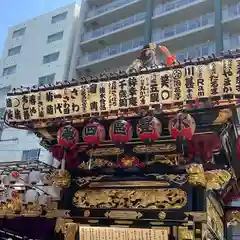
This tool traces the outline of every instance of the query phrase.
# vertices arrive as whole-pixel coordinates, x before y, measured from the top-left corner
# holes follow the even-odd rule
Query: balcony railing
[[[213,42],[205,44],[204,44],[192,46],[192,47],[185,48],[183,51],[176,53],[177,60],[181,62],[188,58],[195,59],[199,57],[202,57],[212,55],[210,54],[215,53],[215,43]]]
[[[134,50],[134,49],[138,49],[142,47],[144,43],[144,38],[142,37],[140,38],[139,38],[127,41],[120,44],[112,45],[100,51],[92,52],[87,54],[87,55],[78,58],[77,65],[84,65],[98,60],[102,60],[119,54],[122,53]]]
[[[237,35],[233,36],[225,37],[223,41],[224,51],[239,49],[240,47],[240,35]]]
[[[174,38],[177,35],[186,34],[191,31],[196,29],[201,28],[205,26],[209,26],[214,24],[214,17],[213,13],[208,13],[198,18],[186,21],[176,25],[169,27],[161,29],[156,29],[153,33],[152,40],[155,42],[166,40],[170,38]]]
[[[170,1],[164,4],[160,4],[156,7],[154,11],[153,16],[163,15],[169,12],[176,10],[180,8],[185,7],[188,5],[190,5],[195,2],[200,2],[204,0],[177,0],[175,1]]]
[[[214,23],[214,17],[213,13],[208,13],[198,18],[181,23],[167,28],[155,30],[153,34],[153,42],[156,42],[164,40],[164,39],[173,38],[177,35],[183,34],[202,27],[210,25]],[[89,53],[88,54],[84,56],[79,58],[78,65],[82,65],[102,59],[107,58],[114,55],[132,50],[133,49],[141,47],[143,44],[143,37],[138,39],[128,41],[123,43],[110,46],[100,51]]]
[[[198,45],[184,49],[183,51],[176,53],[177,59],[180,62],[190,57],[190,58],[195,59],[199,57],[212,55],[211,54],[216,52],[215,49],[216,44],[213,42],[202,45]],[[240,35],[231,36],[230,38],[227,34],[226,34],[223,41],[224,47],[224,51],[233,50],[240,48]]]
[[[109,34],[119,30],[127,27],[133,25],[142,21],[144,21],[146,14],[144,11],[133,16],[123,19],[119,21],[103,27],[90,32],[85,33],[83,36],[82,41],[87,41],[94,38],[97,38],[106,34]]]
[[[225,21],[233,19],[240,16],[240,3],[236,3],[238,4],[234,4],[230,6],[226,7],[222,10],[222,17],[223,21]]]
[[[117,0],[107,4],[103,5],[97,8],[90,10],[87,14],[86,19],[95,17],[96,16],[100,15],[113,10],[119,8],[120,8],[135,2],[137,2],[140,0]]]

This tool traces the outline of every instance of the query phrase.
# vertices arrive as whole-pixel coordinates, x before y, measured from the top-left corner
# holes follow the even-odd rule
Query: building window
[[[19,29],[13,32],[12,38],[16,38],[24,35],[26,28],[26,27]]]
[[[38,148],[38,149],[23,150],[22,155],[22,161],[37,161],[39,160],[40,150],[42,150]]]
[[[8,56],[13,56],[20,53],[21,49],[21,46],[17,46],[17,47],[12,48],[8,50]]]
[[[14,65],[3,69],[3,73],[2,76],[6,76],[11,75],[15,73],[16,73],[16,71],[17,65]]]
[[[52,84],[54,81],[55,77],[55,73],[53,74],[48,75],[40,77],[39,77],[38,81],[38,85],[41,86],[49,84]]]
[[[51,23],[53,24],[58,22],[61,21],[65,20],[67,16],[67,12],[63,12],[65,13],[62,13],[52,17]]]
[[[43,64],[45,64],[53,62],[58,60],[60,52],[57,52],[50,54],[43,57]]]
[[[47,41],[47,43],[49,43],[60,40],[63,38],[63,31],[61,32],[59,32],[48,36]]]

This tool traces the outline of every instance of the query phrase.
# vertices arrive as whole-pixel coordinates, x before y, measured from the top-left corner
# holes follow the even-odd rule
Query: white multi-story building
[[[97,74],[105,70],[113,71],[127,67],[133,61],[144,44],[151,42],[167,46],[177,57],[179,61],[189,57],[193,58],[210,55],[214,53],[219,54],[222,50],[235,49],[240,46],[240,32],[239,28],[240,10],[240,0],[126,0],[82,0],[81,6],[72,4],[10,28],[4,49],[0,66],[0,87],[5,87],[2,91],[2,97],[6,92],[6,88],[23,86],[40,85],[75,78],[79,78],[83,75]],[[28,159],[28,155],[38,153],[39,145],[34,136],[23,131],[6,128],[2,133],[2,143],[0,140],[0,158],[6,161]],[[40,159],[45,159],[46,151],[40,150]]]
[[[68,79],[68,77],[76,31],[76,26],[78,23],[80,12],[80,8],[77,4],[73,4],[60,8],[54,11],[37,17],[28,21],[9,28],[8,36],[6,40],[2,56],[1,67],[0,69],[1,73],[0,81],[2,85],[10,85],[14,87],[37,85],[41,85],[63,80],[64,79]]]
[[[68,79],[69,70],[71,65],[74,43],[77,32],[76,30],[80,22],[80,6],[74,3],[45,14],[20,24],[10,27],[2,55],[0,63],[0,112],[3,112],[6,93],[12,88],[18,88],[22,86],[45,85]],[[40,147],[39,140],[34,134],[26,131],[9,128],[1,124],[3,131],[1,131],[0,152],[0,161],[34,160],[38,159],[44,162],[50,163],[52,158],[50,154],[44,149]]]
[[[222,50],[234,49],[240,46],[240,33],[238,23],[240,16],[240,0],[115,0],[111,1],[103,0],[88,0],[84,24],[85,29],[80,43],[81,51],[78,58],[77,71],[81,74],[102,72],[105,69],[114,69],[123,67],[129,65],[134,59],[141,48],[144,44],[150,41],[159,44],[167,46],[176,56],[180,62],[189,57],[193,58],[210,55],[213,53],[219,54]]]

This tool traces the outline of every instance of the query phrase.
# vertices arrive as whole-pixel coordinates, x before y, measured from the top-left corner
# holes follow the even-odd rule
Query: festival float
[[[127,70],[114,73],[105,72],[97,76],[77,80],[58,82],[54,85],[49,85],[38,87],[13,89],[8,95],[6,101],[5,123],[9,126],[34,132],[39,137],[42,146],[49,150],[60,163],[59,169],[50,169],[46,178],[50,187],[59,189],[60,193],[55,199],[51,194],[45,194],[41,201],[34,198],[34,192],[26,192],[30,187],[15,193],[11,199],[6,202],[3,194],[0,214],[7,222],[34,218],[49,221],[56,239],[107,240],[149,240],[153,239],[158,240],[226,239],[227,227],[240,221],[240,214],[236,208],[229,207],[232,200],[239,197],[240,157],[240,140],[237,129],[239,122],[237,111],[240,92],[240,52],[229,52],[218,57],[214,55],[194,61],[188,59],[182,64],[165,48],[151,43],[144,47],[139,56]],[[160,64],[156,61],[159,50],[163,53],[165,62]],[[10,188],[16,182],[2,181],[3,187]]]

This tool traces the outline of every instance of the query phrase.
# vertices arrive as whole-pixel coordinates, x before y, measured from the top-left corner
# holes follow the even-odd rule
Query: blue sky
[[[0,56],[1,56],[5,40],[7,36],[8,31],[8,27],[12,26],[19,23],[23,22],[34,17],[53,10],[57,8],[61,7],[74,2],[74,0],[0,0]]]

